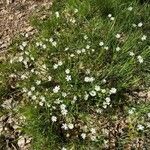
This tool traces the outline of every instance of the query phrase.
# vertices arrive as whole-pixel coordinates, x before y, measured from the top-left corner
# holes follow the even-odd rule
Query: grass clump
[[[105,0],[87,0],[83,1],[77,0],[57,0],[53,5],[51,9],[52,14],[49,19],[43,20],[34,19],[33,23],[39,31],[37,35],[31,40],[24,39],[16,43],[6,57],[7,61],[2,61],[1,66],[1,86],[0,95],[2,100],[13,97],[17,94],[16,99],[20,101],[19,112],[26,117],[26,123],[22,130],[33,137],[33,149],[45,149],[49,150],[56,149],[79,149],[83,150],[90,149],[126,149],[130,144],[131,149],[135,147],[134,142],[138,139],[143,140],[142,148],[147,146],[147,138],[149,131],[150,125],[148,124],[150,115],[149,102],[142,102],[137,99],[138,104],[130,97],[134,92],[149,87],[149,69],[150,49],[148,41],[149,32],[148,31],[149,14],[150,6],[146,3],[142,5],[137,1],[132,1],[110,0],[109,2]]]

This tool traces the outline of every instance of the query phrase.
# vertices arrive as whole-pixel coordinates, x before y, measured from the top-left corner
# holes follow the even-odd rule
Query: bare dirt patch
[[[19,33],[29,33],[25,36],[27,36],[34,33],[34,31],[33,27],[30,26],[29,19],[34,13],[39,12],[42,7],[46,8],[45,10],[49,9],[49,8],[51,5],[51,0],[1,0],[0,3],[0,50],[4,50],[8,48],[8,47],[12,41],[13,38]]]

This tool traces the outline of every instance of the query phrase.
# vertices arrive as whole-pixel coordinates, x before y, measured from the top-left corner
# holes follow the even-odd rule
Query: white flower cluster
[[[87,82],[92,82],[96,79],[93,77],[88,77],[88,76],[84,78],[84,81]]]
[[[74,129],[74,124],[70,123],[69,124],[63,123],[61,127],[63,130],[67,130],[70,129],[70,130]]]
[[[24,50],[24,49],[27,45],[27,41],[23,42],[21,42],[23,43],[19,46],[20,50]]]
[[[63,62],[62,61],[58,61],[58,63],[53,65],[53,68],[56,69],[60,66],[64,65],[63,64]]]
[[[87,126],[85,126],[84,129],[86,132],[82,132],[81,135],[80,135],[83,140],[89,137],[91,140],[92,141],[96,141],[96,129],[95,128],[91,128],[88,134],[87,132],[86,134],[87,130]]]
[[[103,108],[105,108],[106,109],[109,104],[110,106],[110,101],[111,101],[110,97],[106,97],[105,101],[103,103]]]
[[[111,15],[113,14],[108,14],[108,16],[112,22],[113,21],[116,19]]]
[[[36,42],[36,46],[39,47],[43,48],[44,49],[48,48],[47,47],[44,43],[43,45],[43,42],[39,41],[41,42]]]
[[[70,74],[69,76],[70,70],[68,69],[66,69],[65,72],[67,75],[66,74],[66,79],[67,81],[71,81],[72,78]]]
[[[57,46],[57,42],[53,40],[55,39],[51,38],[50,37],[49,41],[52,45],[52,46],[56,47]]]
[[[65,104],[61,104],[60,106],[61,112],[61,114],[65,116],[66,114],[67,116],[68,110],[66,109],[66,105]]]
[[[55,11],[55,15],[58,19],[60,16],[58,10],[56,13]]]
[[[137,56],[137,58],[139,62],[139,63],[143,63],[144,60],[143,60],[142,56],[138,55],[140,56]]]

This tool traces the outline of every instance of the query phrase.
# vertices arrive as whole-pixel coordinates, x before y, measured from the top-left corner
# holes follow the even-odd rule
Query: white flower
[[[95,88],[96,91],[100,91],[100,86],[96,85]]]
[[[74,12],[77,13],[78,11],[78,9],[75,9]]]
[[[53,102],[56,104],[60,104],[62,101],[59,99],[57,99]]]
[[[58,61],[58,66],[62,66],[63,62],[62,64],[62,61]]]
[[[132,109],[128,111],[129,114],[133,114],[134,113],[133,109]]]
[[[90,69],[86,69],[86,74],[90,74],[91,70],[90,72]]]
[[[48,81],[51,81],[52,79],[52,77],[50,76],[48,76]]]
[[[90,77],[90,82],[92,82],[96,79],[94,77]]]
[[[43,64],[42,67],[44,69],[46,69],[47,68],[45,64]]]
[[[100,108],[95,111],[100,114],[101,112],[102,114],[102,110]]]
[[[84,80],[86,82],[93,82],[95,79],[92,77],[85,77]]]
[[[91,47],[88,45],[87,44],[86,49],[89,49]]]
[[[150,113],[147,114],[150,119]]]
[[[117,52],[120,51],[120,47],[117,47],[116,50]]]
[[[145,35],[143,35],[141,39],[143,41],[147,39],[147,36]]]
[[[57,121],[57,117],[56,116],[52,116],[51,118],[52,122],[56,122]]]
[[[91,130],[90,130],[92,134],[95,134],[96,133],[96,129],[95,128],[91,128]]]
[[[89,96],[90,95],[86,93],[84,96],[84,100],[88,100]]]
[[[112,14],[108,14],[108,17],[111,18],[112,16]]]
[[[143,25],[143,23],[141,21],[139,24],[138,22],[138,27],[142,27]]]
[[[76,102],[77,100],[77,96],[74,96],[73,99],[72,104]]]
[[[57,46],[57,42],[55,41],[53,41],[52,44],[55,48]]]
[[[147,122],[147,128],[150,128],[150,122]]]
[[[87,51],[84,49],[85,48],[81,49],[82,53],[85,53]]]
[[[69,123],[68,126],[69,129],[73,129],[74,127],[75,126],[71,123]]]
[[[106,97],[105,101],[106,99],[106,103],[108,103],[109,104],[111,100],[110,97]]]
[[[92,141],[96,141],[96,136],[91,135],[93,136],[90,137]]]
[[[32,92],[30,91],[26,94],[29,96],[33,95],[32,94]]]
[[[44,44],[42,45],[43,49],[46,49],[46,45]]]
[[[65,97],[68,95],[64,92],[62,92],[62,96]]]
[[[38,42],[36,42],[36,46],[39,47],[40,45],[40,43]]]
[[[53,67],[55,69],[59,68],[58,67],[58,64],[54,64]]]
[[[34,73],[35,69],[31,69],[31,72]]]
[[[55,12],[56,17],[59,18],[59,12]]]
[[[119,38],[122,36],[120,34],[116,34],[116,38],[120,39]]]
[[[18,60],[20,62],[24,61],[23,60],[23,56],[20,56]]]
[[[71,76],[69,75],[67,75],[66,78],[67,81],[71,81]]]
[[[95,49],[90,50],[93,52],[95,52]]]
[[[66,105],[65,104],[61,104],[60,106],[61,110],[62,110],[66,109]]]
[[[77,96],[74,96],[73,99],[73,101],[76,101],[77,100]]]
[[[42,106],[45,104],[43,102],[39,102],[39,105]]]
[[[68,111],[66,109],[62,109],[64,110],[61,110],[61,114],[63,115],[67,115]]]
[[[87,35],[84,35],[84,38],[85,40],[89,38],[88,37]]]
[[[33,60],[34,61],[35,60],[34,57],[30,57],[32,61]]]
[[[69,49],[67,46],[64,51],[68,51]]]
[[[23,147],[25,147],[25,145],[26,141],[24,137],[20,136],[17,143],[21,150]]]
[[[29,55],[29,52],[27,51],[24,52],[26,53],[24,54]]]
[[[115,88],[111,88],[110,93],[111,94],[115,94],[117,91],[117,89]]]
[[[82,133],[81,135],[82,139],[85,139],[86,137],[86,133]]]
[[[76,51],[78,55],[79,54],[81,53],[81,50],[78,50]]]
[[[60,91],[60,86],[55,86],[53,90],[54,93],[58,93],[59,89]]]
[[[102,46],[104,45],[104,42],[100,42],[99,45]]]
[[[40,96],[41,101],[44,102],[45,102],[45,97],[44,96]]]
[[[90,82],[90,78],[89,77],[85,77],[84,80],[86,82]]]
[[[35,91],[35,87],[31,87],[31,91]]]
[[[90,91],[90,95],[94,97],[95,95],[96,97],[96,91],[92,90],[94,91]]]
[[[140,55],[138,56],[137,57],[137,58],[139,62],[139,63],[143,63],[143,59]]]
[[[112,17],[110,19],[111,21],[115,21],[113,20],[116,18]]]
[[[140,124],[138,126],[137,124],[137,129],[140,130],[144,130],[144,126]]]
[[[105,78],[104,80],[103,78],[102,83],[106,83],[107,82]]]
[[[27,46],[27,42],[22,42],[22,46],[25,47]]]
[[[134,24],[131,25],[134,27],[138,26],[134,23]]]
[[[67,149],[63,147],[61,150],[67,150]]]
[[[70,22],[75,23],[76,21],[73,17],[72,19],[71,17]]]
[[[106,109],[107,107],[107,106],[106,102],[103,102],[103,108]]]
[[[50,38],[49,41],[50,42],[52,43],[53,42],[53,38]]]
[[[66,123],[64,123],[64,125],[63,123],[61,128],[65,130],[68,130],[68,127]]]
[[[74,54],[70,54],[70,57],[74,57],[75,55]]]
[[[107,50],[110,48],[107,46],[105,46],[104,49]]]
[[[25,94],[27,92],[27,88],[23,88],[22,90]]]
[[[36,100],[37,97],[34,95],[32,96],[32,100]]]
[[[66,74],[69,74],[70,72],[69,68],[68,70],[67,68],[65,71]]]
[[[106,93],[106,90],[105,89],[101,89],[102,94],[103,93]]]
[[[40,85],[41,83],[40,79],[39,81],[38,79],[36,82],[37,85]]]
[[[132,56],[136,55],[132,52],[129,52],[130,57],[131,56]]]
[[[129,6],[131,7],[128,7],[128,10],[131,11],[133,10],[133,7]]]

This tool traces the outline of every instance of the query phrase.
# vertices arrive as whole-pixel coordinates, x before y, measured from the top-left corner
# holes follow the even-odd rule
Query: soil
[[[26,34],[26,36],[34,34],[34,30],[32,26],[31,28],[29,21],[29,18],[37,12],[39,12],[43,7],[47,9],[44,10],[48,10],[50,8],[51,4],[51,0],[0,0],[0,51],[6,50],[11,43],[15,36],[19,34],[20,33]]]

